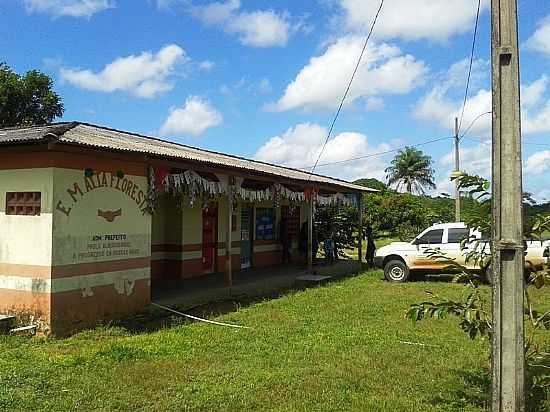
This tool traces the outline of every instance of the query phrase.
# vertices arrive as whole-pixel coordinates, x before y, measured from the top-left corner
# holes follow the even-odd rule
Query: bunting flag
[[[188,196],[190,206],[194,206],[197,200],[201,200],[203,204],[214,198],[227,195],[229,191],[229,180],[220,178],[216,181],[209,180],[200,176],[197,172],[190,170],[177,174],[170,174],[162,169],[153,170],[150,166],[149,179],[148,202],[153,210],[156,199],[156,189],[160,190],[164,185],[164,190],[169,193]],[[343,205],[352,206],[357,204],[356,196],[339,193],[331,195],[319,195],[318,190],[312,187],[308,187],[302,192],[296,192],[278,183],[261,190],[250,189],[242,187],[244,179],[237,177],[233,188],[233,198],[235,202],[239,199],[250,202],[274,201],[274,207],[278,207],[283,199],[295,203],[302,203],[306,201],[311,201],[320,206],[333,205]]]
[[[162,189],[165,184],[166,179],[169,174],[169,170],[168,169],[160,168],[155,168],[154,171],[155,186],[158,192]]]
[[[166,183],[167,190],[177,194],[184,194],[188,195],[190,205],[193,207],[198,197],[202,198],[203,202],[206,200],[205,197],[212,198],[227,194],[227,184],[224,182],[219,182],[211,181],[202,177],[197,173],[191,170],[188,170],[183,173],[177,174],[169,174]]]

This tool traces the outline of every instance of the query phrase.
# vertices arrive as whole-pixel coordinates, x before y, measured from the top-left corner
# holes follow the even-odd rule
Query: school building
[[[231,287],[233,273],[241,270],[281,264],[282,250],[279,234],[281,222],[286,225],[293,257],[297,255],[299,233],[305,222],[311,248],[312,212],[315,205],[330,204],[360,205],[359,197],[370,189],[340,180],[283,167],[191,147],[140,135],[78,122],[0,130],[0,313],[31,317],[47,333],[60,334],[94,325],[99,320],[110,319],[142,310],[150,304],[152,286],[164,281],[195,277],[218,272]]]

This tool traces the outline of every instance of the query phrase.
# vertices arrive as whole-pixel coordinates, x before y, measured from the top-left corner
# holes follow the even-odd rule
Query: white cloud
[[[205,132],[209,128],[217,126],[221,124],[223,120],[223,116],[206,101],[197,96],[190,96],[182,107],[171,109],[168,117],[160,129],[160,136],[172,136],[190,134],[194,136],[198,136]]]
[[[374,157],[342,163],[326,165],[326,163],[336,162],[388,150],[391,147],[387,144],[381,144],[373,147],[369,142],[367,136],[359,133],[345,132],[337,135],[328,141],[315,172],[323,174],[350,180],[365,177],[373,177],[384,180],[385,165],[381,157]],[[317,159],[328,132],[326,128],[316,124],[308,123],[302,123],[290,128],[281,135],[272,137],[263,145],[259,148],[254,157],[259,160],[271,163],[310,170]]]
[[[438,75],[433,78],[434,85],[417,103],[413,113],[416,118],[450,131],[454,131],[454,118],[461,118],[463,102],[469,63],[469,59],[464,59],[455,63],[444,73]],[[476,135],[485,138],[489,137],[491,129],[491,116],[487,115],[477,118],[483,113],[492,111],[492,92],[484,87],[488,81],[489,62],[482,60],[475,60],[472,69],[469,93],[465,108],[461,131],[464,132],[471,124],[470,135]]]
[[[528,158],[525,164],[524,170],[525,174],[532,175],[539,175],[544,173],[550,169],[550,150],[546,150],[535,153]]]
[[[526,108],[530,108],[535,106],[540,103],[543,97],[548,85],[548,78],[546,75],[542,75],[539,79],[530,84],[523,86],[521,92],[521,102],[522,106]]]
[[[28,13],[43,13],[52,15],[55,17],[67,16],[74,17],[86,17],[88,18],[97,13],[115,7],[116,4],[114,0],[24,0],[24,4]]]
[[[448,97],[444,91],[437,87],[433,89],[419,101],[415,110],[414,116],[427,122],[435,123],[443,129],[453,130],[455,117],[460,119],[462,112],[462,102],[459,100],[453,100]],[[476,119],[479,115],[492,111],[492,94],[490,90],[480,89],[472,96],[467,99],[461,131],[463,132],[471,125],[468,134],[485,138],[490,135],[491,127],[491,115],[485,115]]]
[[[366,110],[369,111],[380,111],[384,109],[385,105],[384,100],[378,97],[371,97],[367,99],[366,106]]]
[[[434,86],[418,101],[413,113],[415,117],[429,123],[438,125],[442,129],[452,130],[455,116],[460,118],[462,112],[463,96],[467,73],[467,59],[456,63],[445,73],[434,78]],[[492,93],[485,83],[489,67],[489,62],[479,60],[474,63],[469,95],[465,108],[461,131],[464,132],[475,119],[475,122],[467,134],[479,137],[486,138],[490,137],[492,119],[490,115],[479,116],[492,110]],[[548,91],[549,79],[547,75],[543,75],[531,83],[523,84],[521,88],[522,120],[522,135],[529,135],[550,132],[550,97],[547,93]]]
[[[550,56],[550,15],[542,19],[538,24],[538,28],[531,37],[527,40],[526,45],[529,49],[539,52],[546,55]]]
[[[104,67],[100,72],[95,73],[90,70],[83,70],[62,68],[60,72],[62,79],[78,87],[88,90],[107,92],[124,91],[143,98],[152,98],[164,92],[171,90],[174,86],[169,79],[177,65],[188,60],[185,51],[179,46],[172,44],[164,47],[155,54],[148,52],[142,52],[141,54],[118,58]]]
[[[522,90],[522,130],[523,134],[537,134],[550,132],[550,96],[546,95],[548,87],[548,76],[542,75],[539,79],[530,84],[523,87]]]
[[[491,176],[491,144],[480,144],[475,146],[467,147],[462,146],[459,151],[460,155],[460,170],[473,175],[479,175],[488,178]],[[437,187],[436,192],[454,194],[454,182],[451,182],[450,177],[451,173],[454,169],[454,150],[451,150],[439,159],[439,170],[443,170],[440,174],[440,178],[436,183]],[[451,140],[449,140],[449,145],[451,144]]]
[[[311,58],[309,62],[298,74],[294,81],[289,84],[279,101],[268,106],[269,110],[282,111],[298,108],[333,108],[338,106],[355,66],[364,41],[358,37],[345,37],[337,40],[334,44],[330,45],[323,55]],[[405,94],[409,92],[421,83],[427,70],[424,62],[416,60],[413,56],[404,54],[397,47],[387,44],[380,44],[370,43],[359,68],[347,99],[348,104],[361,97],[369,97],[387,94]]]
[[[445,41],[454,35],[466,33],[473,30],[477,7],[477,0],[391,0],[385,2],[377,23],[375,34],[378,38],[400,38],[404,40],[419,40],[423,39],[439,41]],[[333,0],[342,7],[344,24],[347,31],[363,32],[370,28],[379,5],[379,0]],[[482,0],[482,11],[489,8],[490,0]]]
[[[215,63],[211,61],[207,60],[200,62],[198,66],[200,70],[207,72],[209,72],[213,70],[215,66]]]
[[[203,6],[191,6],[191,13],[206,25],[219,26],[228,33],[237,35],[240,41],[243,45],[262,48],[286,45],[291,34],[295,31],[300,30],[302,23],[296,25],[292,25],[288,16],[286,13],[278,13],[272,10],[258,10],[250,12],[240,10],[241,5],[240,0],[228,0],[224,2],[213,2]]]
[[[260,80],[258,84],[258,91],[262,94],[266,94],[271,93],[272,89],[272,86],[269,80],[270,79],[264,78]]]

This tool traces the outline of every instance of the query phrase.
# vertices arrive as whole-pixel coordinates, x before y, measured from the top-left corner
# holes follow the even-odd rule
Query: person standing
[[[373,268],[374,266],[374,259],[376,248],[376,247],[373,236],[373,231],[371,226],[369,225],[366,229],[366,234],[367,242],[366,253],[365,257],[369,268]]]

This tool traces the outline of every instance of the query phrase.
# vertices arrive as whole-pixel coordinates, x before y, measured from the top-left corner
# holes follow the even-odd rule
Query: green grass
[[[453,319],[412,323],[404,318],[404,312],[409,305],[425,298],[425,289],[450,297],[458,297],[462,286],[443,282],[418,282],[396,285],[381,281],[381,272],[373,272],[322,287],[289,294],[277,299],[260,302],[216,318],[222,321],[252,327],[240,330],[204,324],[184,323],[154,332],[131,334],[122,328],[105,328],[84,332],[67,339],[0,337],[0,410],[59,411],[77,410],[82,411],[240,411],[255,410],[298,411],[483,411],[488,398],[488,343],[484,341],[469,341]],[[548,295],[539,295],[537,299],[548,301]],[[432,346],[411,345],[401,342],[421,343]]]

